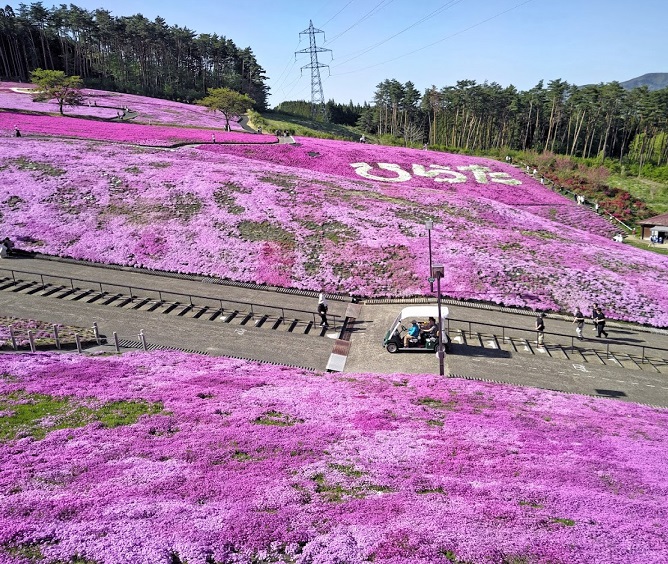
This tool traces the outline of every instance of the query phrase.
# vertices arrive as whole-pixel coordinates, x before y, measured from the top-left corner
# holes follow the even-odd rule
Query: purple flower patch
[[[101,564],[132,562],[136,564],[276,561],[388,563],[511,562],[553,563],[590,562],[658,563],[668,559],[668,499],[665,494],[668,412],[623,402],[514,387],[421,375],[353,375],[354,379],[228,359],[159,352],[100,358],[40,353],[28,356],[5,355],[0,390],[0,433],[10,429],[14,436],[0,440],[0,560],[9,564],[23,563],[25,554],[40,555],[46,563],[83,559]],[[108,412],[91,423],[88,413],[99,408]],[[67,423],[76,407],[87,411]],[[27,404],[41,407],[39,416]]]

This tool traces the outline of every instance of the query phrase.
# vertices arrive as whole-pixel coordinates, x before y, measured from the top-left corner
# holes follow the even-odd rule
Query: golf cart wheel
[[[398,349],[397,343],[391,342],[387,344],[386,349],[389,353],[396,353]]]

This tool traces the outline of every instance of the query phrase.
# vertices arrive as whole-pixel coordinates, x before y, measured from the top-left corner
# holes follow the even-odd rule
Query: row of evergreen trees
[[[571,85],[561,80],[551,80],[546,87],[542,81],[528,91],[519,91],[514,86],[503,87],[496,83],[479,84],[472,80],[462,80],[451,86],[440,88],[433,86],[420,95],[411,82],[403,84],[396,80],[385,80],[377,86],[373,105],[361,111],[358,124],[366,133],[401,139],[407,143],[424,143],[469,152],[492,152],[505,148],[562,154],[576,157],[625,160],[636,165],[664,166],[668,164],[668,88],[650,91],[645,87],[626,90],[617,82],[583,86]]]
[[[21,4],[16,11],[9,6],[0,9],[0,74],[5,80],[28,81],[32,70],[38,68],[63,71],[66,75],[80,75],[86,86],[184,101],[190,101],[203,97],[209,88],[225,87],[246,94],[255,101],[257,109],[265,109],[268,90],[265,73],[250,48],[239,49],[232,40],[213,34],[198,34],[184,27],[170,26],[160,17],[151,22],[140,14],[127,17],[115,17],[105,9],[88,11],[71,4],[48,9],[40,1],[29,5]]]

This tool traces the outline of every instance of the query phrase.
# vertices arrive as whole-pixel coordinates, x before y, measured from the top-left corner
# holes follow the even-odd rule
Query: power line
[[[381,41],[369,47],[357,52],[351,53],[350,57],[346,59],[344,55],[344,61],[339,60],[338,64],[333,66],[339,66],[357,58],[386,43],[391,40],[416,26],[437,15],[449,8],[465,0],[450,0],[450,1],[420,19],[409,26]]]
[[[327,42],[325,43],[332,43],[346,33],[369,18],[382,8],[393,2],[395,0],[381,0],[378,4],[363,16],[356,22]]]
[[[355,0],[351,0],[346,4],[345,4],[343,8],[342,8],[328,20],[323,24],[322,23],[322,27],[324,27],[334,19],[348,7]]]
[[[296,60],[291,57],[286,66],[276,81],[274,88],[276,90],[281,89],[285,97],[294,89],[294,85],[298,82],[299,78],[296,79],[284,88],[282,86],[285,81],[296,64]],[[343,7],[325,22],[322,27],[323,27],[334,19],[346,9],[355,0],[349,0]],[[323,5],[317,13],[323,12],[324,7]],[[285,88],[289,88],[292,87],[289,92],[285,93]],[[280,80],[285,76],[285,80]],[[300,35],[300,44],[301,42],[301,33]]]
[[[319,112],[324,120],[325,112],[324,97],[320,72],[320,67],[328,67],[328,65],[323,64],[318,61],[318,53],[323,52],[332,51],[330,49],[317,46],[316,38],[316,34],[321,33],[324,35],[324,31],[314,27],[311,19],[308,29],[300,32],[300,36],[308,33],[310,45],[308,49],[304,49],[295,52],[295,58],[298,53],[309,53],[311,61],[309,65],[304,65],[301,69],[309,68],[311,71],[311,114],[314,119]]]
[[[346,72],[340,72],[332,76],[340,76],[360,72],[390,63],[402,58],[419,52],[434,46],[447,40],[467,32],[494,19],[512,11],[533,1],[534,0],[526,0],[508,9],[498,13],[475,24],[464,29],[444,37],[427,45],[382,62],[355,70]]]
[[[276,80],[275,83],[274,88],[278,89],[284,81],[288,78],[289,74],[292,69],[297,63],[292,55],[289,60],[288,60],[284,69]]]

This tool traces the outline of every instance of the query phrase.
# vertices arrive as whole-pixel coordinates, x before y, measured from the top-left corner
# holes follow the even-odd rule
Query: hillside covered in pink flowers
[[[0,559],[5,564],[82,562],[98,564],[205,564],[277,562],[308,563],[446,564],[450,563],[599,564],[658,564],[668,559],[668,476],[665,463],[668,434],[668,412],[623,402],[426,375],[321,374],[236,360],[164,352],[128,354],[115,358],[56,354],[4,355],[0,392]]]
[[[30,101],[12,85],[0,85],[0,101],[6,109],[0,111],[0,177],[3,187],[0,229],[28,250],[93,261],[215,276],[247,282],[374,297],[428,294],[428,248],[424,221],[432,217],[434,262],[446,265],[442,291],[449,296],[566,313],[598,301],[611,318],[668,327],[668,298],[662,281],[668,276],[668,259],[613,242],[614,228],[603,218],[548,189],[531,176],[506,163],[476,157],[299,137],[294,144],[277,144],[274,136],[222,131],[211,128],[213,116],[200,107],[147,99],[105,97],[136,112],[136,119],[118,122],[111,118],[60,117]],[[24,128],[21,138],[13,137],[14,127]],[[98,92],[93,99],[100,105],[106,95]]]

